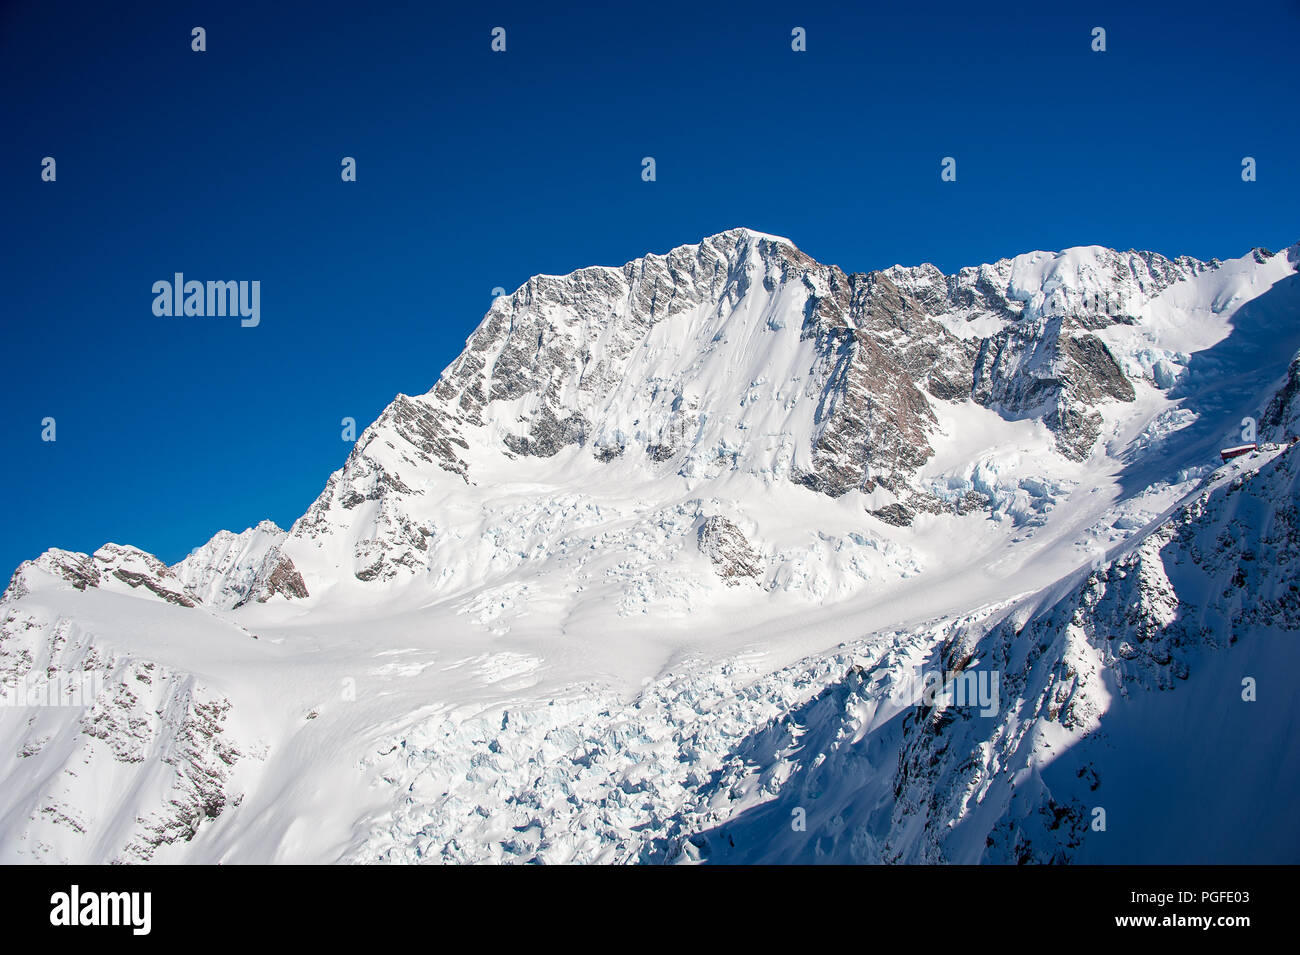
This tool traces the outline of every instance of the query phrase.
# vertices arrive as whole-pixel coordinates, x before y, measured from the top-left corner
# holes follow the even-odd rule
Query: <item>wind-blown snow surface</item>
[[[0,707],[0,861],[856,861],[1298,861],[1300,828],[1287,811],[1300,774],[1293,748],[1297,551],[1296,351],[1300,349],[1300,248],[1210,263],[1092,247],[1026,255],[946,276],[930,266],[848,275],[773,237],[735,229],[663,255],[531,282],[499,300],[428,395],[398,398],[365,433],[314,504],[287,532],[265,522],[238,535],[223,531],[172,569],[137,549],[109,544],[91,556],[53,550],[19,568],[0,603],[0,679],[27,690],[80,673],[94,678],[90,700]],[[938,708],[924,690],[931,674],[997,677],[997,700]],[[1262,450],[1220,466],[1218,448],[1241,442],[1242,418],[1257,418]]]

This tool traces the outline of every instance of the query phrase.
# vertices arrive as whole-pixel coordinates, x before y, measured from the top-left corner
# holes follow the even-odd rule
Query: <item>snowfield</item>
[[[174,567],[130,546],[110,544],[91,555],[52,550],[18,568],[0,604],[0,861],[214,863],[765,863],[1300,862],[1300,828],[1289,808],[1300,779],[1296,732],[1300,572],[1300,247],[1211,263],[1090,247],[1029,254],[945,276],[931,265],[852,275],[811,260],[787,240],[739,229],[625,265],[536,278],[497,302],[428,395],[396,397],[293,527],[222,531]],[[91,698],[31,705],[70,673],[94,676]],[[1223,464],[1218,449],[1255,439],[1259,450]]]

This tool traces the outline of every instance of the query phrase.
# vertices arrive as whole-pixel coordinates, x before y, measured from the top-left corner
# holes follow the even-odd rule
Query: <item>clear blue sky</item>
[[[978,14],[938,4],[704,3],[603,4],[591,11],[553,4],[8,2],[0,3],[0,82],[4,137],[0,158],[4,346],[0,574],[51,546],[90,551],[107,541],[136,544],[172,563],[221,528],[239,530],[266,517],[288,527],[346,458],[339,420],[350,414],[364,428],[396,394],[426,392],[486,311],[494,285],[513,290],[531,275],[626,261],[738,225],[787,236],[813,256],[851,271],[930,261],[947,270],[1029,250],[1095,244],[1224,258],[1300,240],[1296,55],[1300,47],[1300,3],[1177,3],[1133,13],[1127,4],[997,4]],[[181,270],[190,278],[260,280],[261,326],[242,329],[236,319],[155,318],[151,285]],[[341,157],[357,157],[358,182],[340,182]],[[941,157],[957,157],[958,182],[940,182]],[[492,27],[507,28],[507,53],[490,52]],[[191,27],[207,28],[207,52],[190,51]],[[792,27],[807,28],[808,52],[790,51]],[[1092,27],[1107,28],[1108,52],[1090,51]],[[1258,182],[1241,182],[1240,160],[1257,158]],[[658,181],[641,181],[641,157],[656,157]],[[40,181],[42,157],[56,157],[57,182]],[[57,442],[41,442],[41,418],[57,419]]]

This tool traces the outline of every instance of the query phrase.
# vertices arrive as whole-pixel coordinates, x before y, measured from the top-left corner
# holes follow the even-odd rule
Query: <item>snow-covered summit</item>
[[[171,569],[187,588],[198,596],[205,604],[223,609],[230,609],[247,599],[269,552],[284,540],[286,533],[269,520],[265,520],[237,534],[222,529],[205,544],[195,549]]]

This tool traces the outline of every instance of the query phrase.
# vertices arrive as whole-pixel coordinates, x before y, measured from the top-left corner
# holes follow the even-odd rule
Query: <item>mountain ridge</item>
[[[305,595],[310,589],[280,545],[331,525],[330,514],[378,501],[384,549],[353,544],[358,580],[385,579],[424,566],[432,527],[384,504],[393,496],[422,494],[368,449],[377,441],[395,451],[393,438],[403,441],[397,464],[436,466],[471,483],[466,426],[489,427],[488,441],[521,458],[552,456],[568,446],[588,446],[602,464],[621,459],[631,439],[653,464],[673,463],[690,473],[708,473],[712,461],[737,453],[730,435],[716,435],[702,454],[678,447],[699,424],[701,395],[671,381],[647,410],[659,420],[630,429],[597,421],[558,400],[618,387],[631,374],[616,365],[658,323],[704,305],[723,328],[756,279],[778,291],[794,280],[807,292],[799,307],[763,317],[766,326],[802,317],[799,341],[813,340],[800,377],[814,376],[821,387],[794,398],[806,404],[819,394],[814,420],[795,423],[811,434],[808,447],[787,449],[788,462],[761,462],[794,482],[830,496],[877,491],[872,512],[881,520],[904,527],[920,512],[979,506],[978,494],[953,502],[915,485],[915,473],[933,456],[934,402],[972,399],[1008,418],[1038,418],[1052,431],[1058,451],[1076,461],[1087,457],[1100,433],[1099,403],[1134,400],[1130,379],[1094,330],[1135,321],[1128,312],[1137,300],[1223,266],[1220,261],[1082,245],[1053,253],[1036,251],[944,274],[928,263],[851,274],[813,261],[786,238],[739,227],[616,267],[592,265],[561,276],[538,275],[496,300],[461,352],[423,396],[398,395],[362,434],[315,502],[287,531],[264,531],[254,555],[203,577],[193,554],[172,567],[200,598],[224,609],[276,593]],[[627,302],[632,335],[609,329],[609,281]],[[560,337],[580,324],[584,338],[544,359],[546,334]],[[551,305],[571,307],[576,293],[582,306],[559,322],[540,322],[538,312]],[[532,404],[513,421],[482,416],[493,405],[519,403]],[[553,382],[560,365],[585,355],[580,376]],[[221,532],[195,550],[210,552],[229,544]],[[591,347],[615,340],[593,369]],[[1261,265],[1278,254],[1254,248],[1248,258]],[[533,387],[541,368],[553,374],[551,387]],[[540,337],[531,355],[516,342],[535,333]],[[768,430],[790,431],[788,414]],[[969,325],[993,333],[963,338]]]

